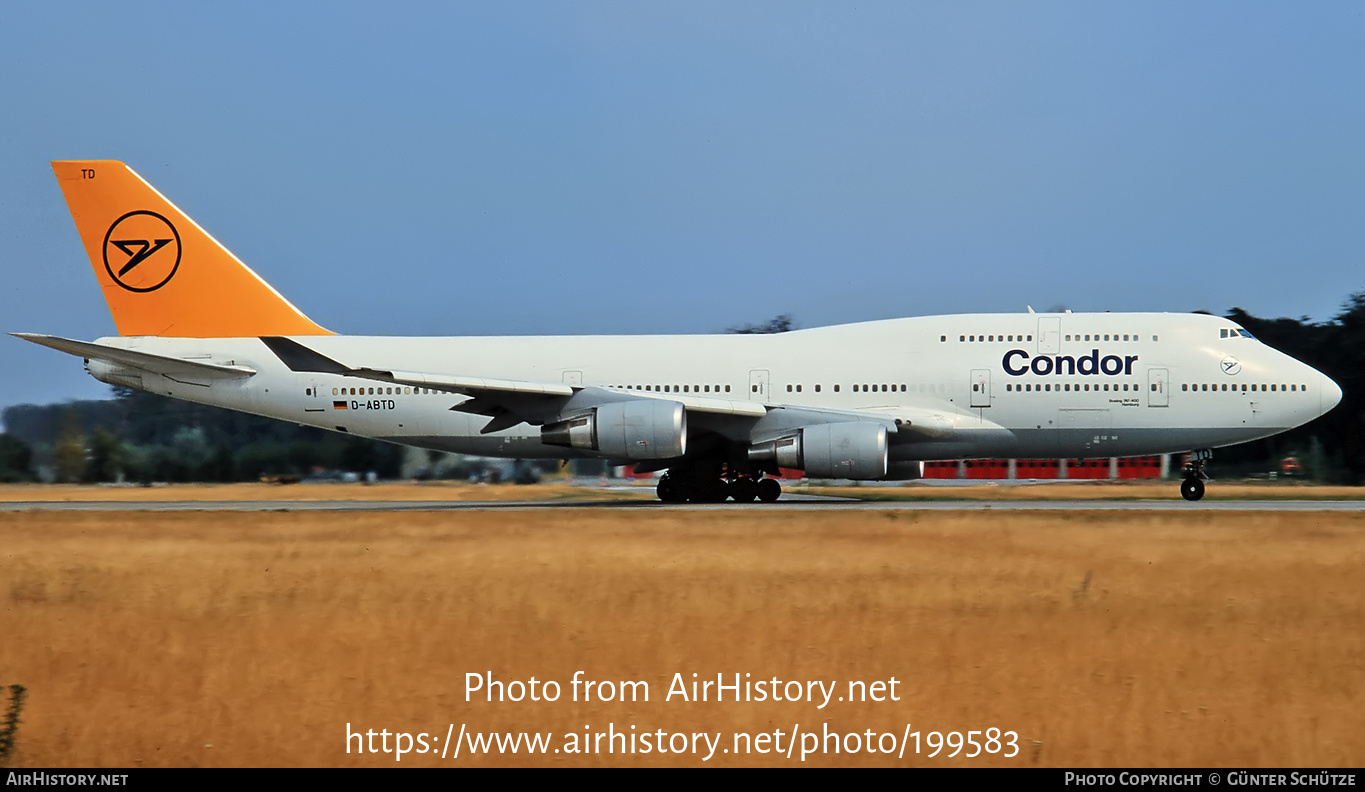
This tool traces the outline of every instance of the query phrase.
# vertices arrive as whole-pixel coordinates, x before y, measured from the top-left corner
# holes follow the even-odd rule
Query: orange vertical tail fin
[[[230,337],[309,335],[331,334],[298,310],[255,273],[127,166],[117,161],[58,161],[51,163],[119,332],[123,336]]]

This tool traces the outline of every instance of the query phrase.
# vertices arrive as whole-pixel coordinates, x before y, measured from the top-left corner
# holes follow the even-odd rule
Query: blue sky
[[[115,332],[47,161],[54,159],[123,159],[320,324],[345,334],[410,335],[713,332],[791,312],[800,327],[907,315],[1040,309],[1169,311],[1246,309],[1256,315],[1331,318],[1348,294],[1365,289],[1365,100],[1365,6],[1358,3],[679,3],[28,3],[7,5],[0,30],[0,222],[2,329],[90,339]],[[0,337],[0,406],[107,395],[70,356]]]

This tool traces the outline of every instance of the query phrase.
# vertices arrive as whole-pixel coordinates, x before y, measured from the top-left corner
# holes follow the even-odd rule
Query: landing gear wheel
[[[680,486],[670,476],[666,475],[660,478],[656,488],[656,493],[661,501],[667,503],[681,503],[686,501],[686,497]]]
[[[730,495],[729,485],[724,481],[719,479],[698,482],[696,490],[689,496],[692,503],[723,503]]]
[[[1198,501],[1205,495],[1205,485],[1199,478],[1185,478],[1181,484],[1181,494],[1187,501]]]
[[[769,478],[765,478],[756,482],[756,494],[758,499],[763,502],[768,503],[777,501],[781,494],[781,487],[777,480]]]
[[[757,482],[750,478],[740,478],[733,482],[729,485],[730,495],[736,503],[751,502],[758,498],[759,487]]]

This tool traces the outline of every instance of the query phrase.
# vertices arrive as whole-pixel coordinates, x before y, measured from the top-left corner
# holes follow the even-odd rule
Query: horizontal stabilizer
[[[47,335],[11,332],[12,336],[83,358],[102,360],[177,379],[190,378],[246,378],[257,374],[256,370],[244,366],[219,364],[196,360],[181,359]]]

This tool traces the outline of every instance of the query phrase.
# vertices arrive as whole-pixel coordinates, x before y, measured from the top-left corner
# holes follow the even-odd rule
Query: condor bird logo
[[[103,249],[103,259],[110,277],[122,288],[135,292],[150,292],[161,288],[176,274],[181,258],[180,236],[172,224],[164,217],[154,212],[141,210],[127,213],[113,223],[106,234]]]

